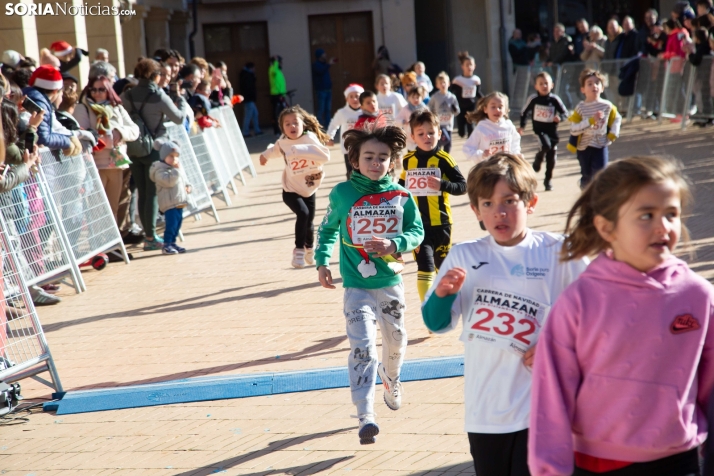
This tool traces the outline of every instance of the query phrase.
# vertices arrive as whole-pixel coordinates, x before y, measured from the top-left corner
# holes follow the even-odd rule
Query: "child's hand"
[[[467,273],[465,269],[458,267],[449,270],[440,280],[434,292],[437,296],[441,298],[458,293],[463,286]]]
[[[595,120],[598,121],[602,120],[604,117],[604,112],[600,110],[601,111],[597,111],[594,116]]]
[[[330,139],[332,140],[329,140],[326,144],[326,146],[331,147],[335,145],[334,140]]]
[[[376,257],[381,257],[386,256],[392,254],[396,252],[396,244],[390,240],[373,236],[373,239],[364,243],[364,251],[370,254],[374,253]]]
[[[559,116],[557,115],[555,115],[553,119],[554,124],[555,123],[557,123],[561,122],[561,120]]]
[[[523,357],[525,367],[529,368],[529,369],[533,367],[535,357],[536,347],[537,344],[534,344],[532,347],[527,350]]]
[[[437,177],[432,176],[428,176],[427,179],[427,187],[433,190],[440,190],[441,184],[441,179]]]
[[[488,158],[491,154],[490,149],[484,149],[482,152],[482,154],[484,158]]]
[[[263,166],[267,164],[268,160],[268,159],[261,154],[259,158],[260,164],[261,165]]]
[[[30,118],[28,122],[29,126],[32,126],[36,128],[43,122],[44,114],[45,116],[45,111],[44,109],[39,112],[40,113],[34,112],[32,113]]]
[[[519,127],[517,130],[518,134],[522,136],[524,133],[524,132],[523,128]]]
[[[333,281],[330,269],[326,266],[320,266],[318,269],[318,275],[320,284],[325,288],[331,289],[335,289],[337,288],[333,285]]]

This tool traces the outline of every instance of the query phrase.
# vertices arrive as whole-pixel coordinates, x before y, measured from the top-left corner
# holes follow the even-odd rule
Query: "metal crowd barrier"
[[[222,156],[218,151],[216,147],[216,142],[215,133],[212,128],[208,128],[204,131],[190,136],[190,141],[198,163],[207,186],[212,195],[218,194],[222,194],[226,205],[231,206],[231,201],[227,189],[229,184],[236,194],[236,189],[227,169]]]
[[[687,121],[684,119],[697,120],[710,120],[714,119],[714,104],[712,100],[712,94],[714,91],[714,57],[708,56],[704,57],[700,65],[694,66],[690,63],[685,67],[689,69],[685,91],[685,101],[682,124],[682,128],[686,127]]]
[[[17,265],[27,286],[36,285],[59,279],[69,274],[78,293],[84,289],[81,273],[69,251],[70,247],[64,228],[57,219],[50,201],[50,193],[40,175],[34,173],[30,179],[7,192],[0,194],[0,215],[4,221],[9,249],[17,252]]]
[[[220,120],[223,127],[217,130],[223,129],[227,138],[227,142],[232,150],[234,161],[237,165],[238,169],[236,173],[232,173],[232,176],[239,175],[243,184],[245,184],[243,172],[247,168],[253,177],[258,176],[255,168],[234,112],[231,106],[223,106],[212,110],[211,113]]]
[[[52,388],[57,392],[62,392],[63,390],[49,347],[46,340],[20,264],[19,253],[12,247],[8,224],[0,213],[0,260],[2,268],[2,296],[0,296],[0,381],[11,383],[30,377]],[[37,375],[44,372],[49,372],[51,381],[45,380]]]
[[[58,157],[45,148],[40,152],[41,162],[39,169],[41,179],[46,183],[48,192],[47,197],[51,209],[63,227],[70,256],[78,266],[100,253],[118,249],[128,265],[129,259],[99,176],[93,157],[89,153],[68,157],[59,152]],[[79,283],[84,288],[83,281]]]
[[[656,115],[660,122],[666,117],[682,116],[682,128],[686,127],[686,118],[714,118],[714,104],[712,104],[712,92],[714,88],[714,57],[705,57],[700,66],[695,67],[684,58],[677,57],[667,60],[652,58],[639,58],[639,72],[635,82],[633,95],[626,97],[619,96],[618,89],[620,84],[619,71],[630,59],[606,60],[596,63],[575,62],[554,66],[550,73],[554,80],[553,92],[561,98],[568,109],[572,110],[585,97],[580,91],[579,76],[584,68],[598,69],[607,77],[603,97],[614,103],[622,115],[626,115],[629,123],[637,113],[643,116]],[[529,95],[535,93],[533,81],[537,73],[545,69],[541,67],[516,66],[511,95],[511,110],[515,112],[523,108]]]
[[[201,212],[207,211],[211,211],[216,222],[220,222],[219,217],[207,186],[187,132],[183,126],[171,123],[165,124],[168,137],[180,147],[180,163],[183,168],[191,187],[191,192],[189,195],[188,206],[184,208],[184,218],[190,216],[194,215],[197,220],[201,219]]]

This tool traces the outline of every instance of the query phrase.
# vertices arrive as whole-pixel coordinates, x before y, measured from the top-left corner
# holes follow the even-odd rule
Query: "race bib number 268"
[[[522,355],[535,344],[549,310],[549,306],[515,294],[484,289],[479,289],[474,303],[469,313],[467,324],[463,330],[466,343],[477,342]]]

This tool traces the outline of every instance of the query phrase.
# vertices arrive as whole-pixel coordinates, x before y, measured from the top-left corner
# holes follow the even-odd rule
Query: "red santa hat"
[[[63,88],[63,79],[59,70],[53,66],[47,65],[41,65],[33,72],[30,78],[29,83],[30,86],[36,87],[51,91],[59,90]]]
[[[64,41],[58,41],[51,44],[50,48],[56,57],[63,57],[70,54],[73,50],[73,48],[68,42]]]
[[[345,97],[347,97],[350,93],[355,92],[359,94],[363,93],[364,92],[364,88],[359,84],[354,83],[348,85],[344,92]]]

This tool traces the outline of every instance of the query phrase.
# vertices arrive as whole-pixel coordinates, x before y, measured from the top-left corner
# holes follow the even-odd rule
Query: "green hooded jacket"
[[[361,244],[373,235],[391,239],[399,253],[411,251],[422,243],[424,236],[424,230],[421,218],[414,199],[406,189],[393,182],[389,175],[377,181],[372,180],[356,171],[353,171],[350,181],[337,184],[330,194],[326,214],[319,228],[315,255],[316,267],[328,266],[334,245],[339,236],[341,242],[340,255],[340,271],[345,288],[377,289],[394,286],[402,282],[401,267],[389,257],[375,258],[365,252]]]
[[[286,87],[286,83],[284,75],[279,65],[279,61],[275,60],[271,64],[269,68],[269,72],[270,92],[271,95],[284,95],[287,91]]]

